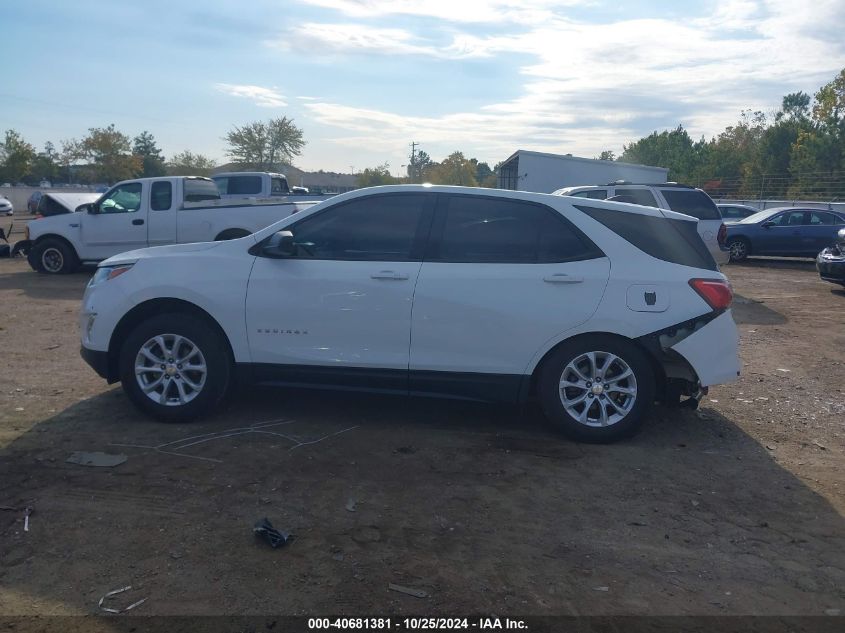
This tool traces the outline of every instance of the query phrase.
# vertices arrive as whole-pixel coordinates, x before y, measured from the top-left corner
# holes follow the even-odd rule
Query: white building
[[[624,180],[634,183],[662,183],[667,181],[668,169],[613,161],[582,158],[573,156],[522,150],[518,150],[500,165],[498,176],[498,187],[502,189],[519,190],[543,193],[550,193],[563,187],[585,185],[602,185],[618,180]]]

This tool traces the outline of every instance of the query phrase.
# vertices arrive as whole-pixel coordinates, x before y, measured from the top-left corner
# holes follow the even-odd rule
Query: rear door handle
[[[386,270],[371,274],[371,279],[379,279],[402,280],[407,280],[409,275],[402,273],[398,273],[394,271],[389,270]]]
[[[568,284],[581,283],[584,281],[583,277],[565,274],[563,273],[559,273],[555,274],[549,275],[543,278],[544,281],[550,283],[555,283]]]
[[[133,221],[132,219],[132,224],[135,225],[139,226],[144,224],[144,220],[142,219],[134,219]]]

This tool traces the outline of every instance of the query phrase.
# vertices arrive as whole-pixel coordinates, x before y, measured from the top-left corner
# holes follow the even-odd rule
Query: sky
[[[226,163],[225,135],[233,126],[285,115],[303,130],[307,145],[294,163],[305,170],[357,171],[387,162],[395,176],[407,165],[412,140],[437,161],[457,150],[492,165],[523,149],[596,157],[603,149],[620,153],[624,145],[652,132],[682,125],[695,137],[710,137],[737,121],[743,108],[775,112],[783,95],[800,89],[812,94],[845,66],[845,1],[737,0],[627,2],[596,0],[263,0],[232,2],[217,0],[0,0],[0,130],[14,128],[41,150],[44,142],[83,137],[89,128],[112,124],[130,136],[150,130],[167,156],[188,149]]]

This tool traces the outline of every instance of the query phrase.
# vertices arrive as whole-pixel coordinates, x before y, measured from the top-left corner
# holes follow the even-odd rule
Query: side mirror
[[[761,225],[761,227],[766,228],[771,228],[773,226],[775,226],[775,223],[773,221],[769,220],[764,222]]]
[[[100,211],[98,203],[87,203],[89,204],[84,204],[77,207],[76,211],[84,211],[90,214],[98,214]]]
[[[296,249],[292,232],[287,230],[280,230],[272,235],[264,244],[261,250],[261,254],[266,257],[273,258],[282,258],[293,257],[296,253]]]

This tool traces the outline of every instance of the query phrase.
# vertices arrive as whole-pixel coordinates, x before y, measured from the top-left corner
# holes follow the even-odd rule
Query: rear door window
[[[615,196],[628,196],[633,200],[633,204],[644,205],[642,206],[659,207],[654,196],[648,189],[627,189],[617,187],[615,190]]]
[[[822,212],[811,212],[810,215],[809,225],[833,225],[837,223],[836,218],[833,214]]]
[[[172,184],[168,181],[158,181],[152,183],[150,201],[152,210],[169,210],[172,205]]]
[[[512,200],[496,199],[477,196],[449,196],[445,198],[438,224],[442,229],[440,241],[430,259],[437,261],[472,263],[544,263],[573,261],[600,257],[604,254],[582,233],[557,212],[541,205]]]
[[[692,216],[700,220],[721,220],[721,216],[719,211],[712,199],[704,192],[692,189],[661,189],[661,192],[667,203],[670,210]]]

